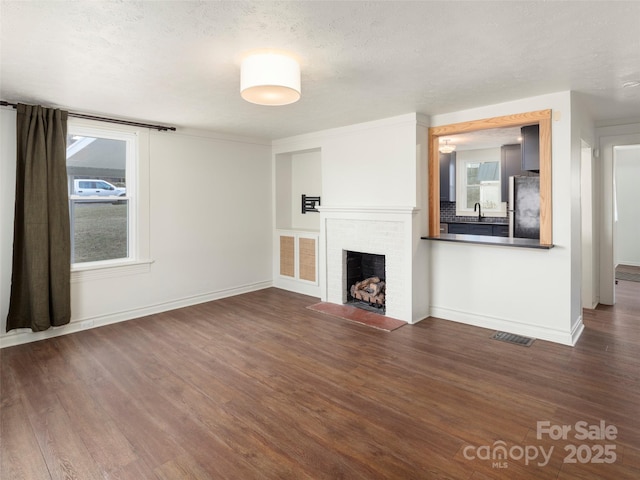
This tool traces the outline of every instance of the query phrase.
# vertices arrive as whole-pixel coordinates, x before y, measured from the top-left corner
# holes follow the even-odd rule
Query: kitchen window
[[[81,122],[69,122],[67,141],[67,170],[71,232],[71,257],[72,271],[83,271],[131,265],[146,257],[148,240],[138,220],[142,218],[140,200],[140,132],[133,129],[121,128],[101,128]],[[148,138],[146,131],[143,137]]]
[[[457,152],[456,160],[457,164],[456,216],[477,216],[478,212],[473,210],[476,203],[480,203],[483,216],[506,217],[506,204],[501,197],[501,186],[500,149],[491,148]]]

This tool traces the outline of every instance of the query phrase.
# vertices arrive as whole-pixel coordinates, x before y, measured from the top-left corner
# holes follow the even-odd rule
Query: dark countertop
[[[480,221],[443,221],[441,220],[440,224],[467,224],[490,225],[507,226],[510,224],[507,222],[502,222]]]
[[[502,237],[462,234],[441,234],[437,237],[420,237],[426,240],[444,241],[462,243],[480,244],[489,245],[526,248],[543,249],[551,249],[555,245],[544,245],[540,244],[539,240],[522,238]],[[469,223],[476,223],[474,222],[466,222]],[[455,223],[459,222],[451,222]]]

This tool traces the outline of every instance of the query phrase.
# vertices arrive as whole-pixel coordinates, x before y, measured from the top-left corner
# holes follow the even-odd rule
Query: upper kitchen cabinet
[[[501,146],[501,189],[502,201],[507,201],[509,193],[509,177],[514,176],[535,176],[538,174],[531,171],[522,170],[522,148],[520,144],[510,144]]]
[[[531,171],[540,172],[539,124],[534,124],[536,125],[525,126],[521,128],[522,140],[522,152],[521,169],[524,171]]]
[[[440,165],[440,201],[455,202],[456,200],[456,155],[455,151],[450,153],[439,153]]]
[[[522,164],[521,144],[511,144],[509,145],[503,145],[501,148],[501,197],[503,202],[507,201],[509,193],[509,189],[508,188],[509,184],[508,180],[510,176],[520,175],[522,172],[521,168]]]

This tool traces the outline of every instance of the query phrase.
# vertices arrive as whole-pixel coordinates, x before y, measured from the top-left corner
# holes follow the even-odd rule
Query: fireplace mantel
[[[407,206],[353,206],[318,206],[317,208],[320,213],[330,216],[334,214],[354,214],[385,215],[391,214],[404,215],[412,215],[418,213],[419,209]]]

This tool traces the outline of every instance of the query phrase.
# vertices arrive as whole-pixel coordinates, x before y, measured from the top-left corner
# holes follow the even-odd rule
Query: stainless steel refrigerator
[[[539,239],[540,235],[540,187],[539,176],[511,176],[509,179],[509,202],[508,206],[509,220],[509,237]]]

